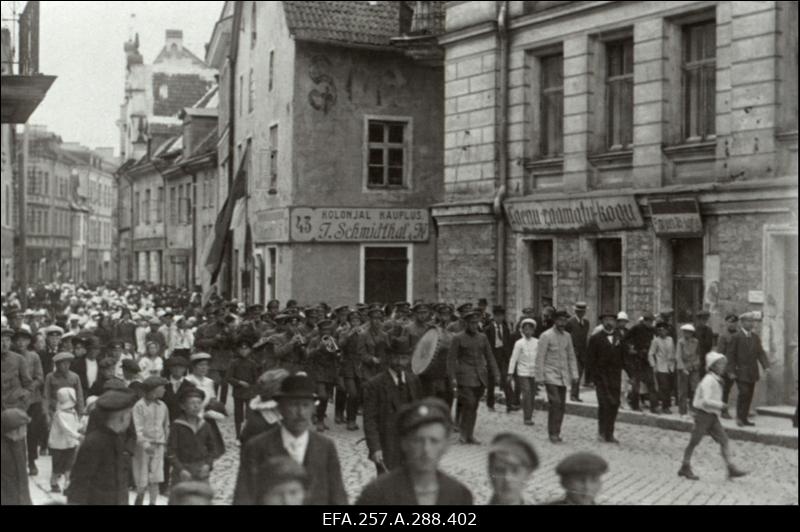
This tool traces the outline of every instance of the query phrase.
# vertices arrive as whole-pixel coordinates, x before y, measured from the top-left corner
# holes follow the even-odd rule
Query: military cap
[[[482,318],[482,313],[479,311],[471,311],[465,313],[461,315],[461,317],[464,321],[469,320],[473,318],[478,318],[478,319]]]
[[[252,334],[244,333],[237,336],[234,340],[234,347],[238,348],[243,346],[252,347],[257,343],[259,339]]]
[[[580,452],[571,455],[561,461],[556,467],[556,471],[561,477],[578,475],[583,476],[600,476],[608,470],[608,465],[606,461],[598,455],[587,452]]]
[[[25,329],[21,329],[14,331],[12,330],[13,339],[15,340],[20,337],[25,337],[31,340],[32,336],[32,335],[30,331]]]
[[[202,400],[206,399],[204,391],[194,386],[190,386],[185,389],[179,394],[178,400],[181,404],[190,398],[198,398]]]
[[[349,312],[350,310],[348,305],[343,305],[336,307],[334,310],[335,313],[338,314],[344,311],[348,311]]]
[[[439,303],[436,307],[436,311],[440,313],[445,311],[449,311],[451,313],[455,312],[453,306],[447,303]]]
[[[298,316],[296,314],[285,312],[278,314],[274,319],[274,321],[278,324],[282,324],[292,319],[298,319]]]
[[[421,426],[430,423],[442,423],[449,431],[452,426],[452,422],[449,409],[446,404],[441,399],[429,397],[403,406],[398,414],[398,429],[401,436],[405,436],[412,431]]]
[[[121,367],[123,371],[127,371],[133,373],[137,373],[141,372],[141,369],[137,363],[132,359],[127,358],[122,360]]]
[[[506,311],[504,307],[500,305],[494,305],[492,309],[493,314],[505,314]]]
[[[162,377],[158,376],[150,376],[143,381],[142,386],[145,391],[150,391],[155,389],[159,386],[165,386],[170,382]]]
[[[430,305],[426,303],[419,303],[415,305],[414,305],[412,309],[412,311],[416,313],[417,312],[422,310],[426,310],[430,311],[431,309]]]
[[[54,364],[63,361],[71,361],[75,358],[73,354],[69,352],[61,352],[57,354],[51,359]]]
[[[349,310],[347,317],[348,321],[350,321],[353,317],[357,316],[357,317],[361,318],[361,312],[360,312],[357,310],[351,310],[350,312]]]
[[[307,487],[310,480],[309,476],[304,466],[298,463],[289,456],[275,456],[268,459],[258,470],[257,495],[258,503],[262,497],[268,493],[270,489],[287,482],[296,481]]]
[[[394,307],[409,307],[412,305],[407,301],[398,301],[393,304]]]
[[[649,311],[645,311],[642,317],[643,317],[644,320],[651,321],[655,319],[655,317],[653,313]]]
[[[729,314],[725,317],[725,321],[730,323],[734,323],[738,322],[739,318],[736,314]]]
[[[325,328],[330,327],[334,325],[334,321],[329,319],[324,319],[320,321],[317,324],[318,329],[321,330]]]
[[[0,416],[0,422],[2,433],[5,434],[20,427],[28,424],[31,420],[25,411],[17,408],[10,408],[5,410],[4,410]]]
[[[316,399],[314,383],[310,377],[303,373],[298,373],[287,377],[282,381],[279,389],[274,395],[275,399],[286,398],[309,399]]]
[[[523,466],[531,470],[535,470],[539,464],[539,458],[532,444],[525,438],[513,433],[506,432],[498,434],[493,438],[489,452],[490,458],[494,456],[502,458],[505,461],[513,462]]]
[[[588,306],[586,302],[584,301],[579,301],[574,304],[574,310],[587,310]]]
[[[465,303],[457,307],[458,312],[461,313],[465,313],[473,308],[473,304],[471,303]]]
[[[569,314],[566,310],[562,309],[558,309],[553,313],[553,317],[554,319],[559,318],[569,318]]]
[[[254,304],[247,307],[247,312],[250,313],[261,313],[264,309],[263,305],[259,304]]]
[[[207,499],[209,504],[215,495],[211,487],[207,482],[197,481],[185,481],[177,484],[170,490],[168,505],[182,505],[183,500],[190,497],[198,497]]]
[[[98,368],[101,369],[113,367],[115,367],[116,364],[113,358],[107,357],[105,357],[98,362]]]
[[[371,317],[376,314],[382,317],[385,315],[384,309],[379,306],[370,306],[368,312],[369,317]]]
[[[204,361],[209,361],[212,357],[210,354],[202,352],[191,354],[190,359],[190,363],[195,364]]]
[[[133,407],[138,398],[136,394],[129,390],[107,390],[97,400],[95,404],[97,408],[109,412],[120,411]]]
[[[710,311],[706,310],[707,309],[703,309],[696,312],[695,316],[698,318],[710,317]]]

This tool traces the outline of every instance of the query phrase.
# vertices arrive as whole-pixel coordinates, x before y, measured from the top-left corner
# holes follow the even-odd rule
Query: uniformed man
[[[383,326],[384,312],[379,306],[372,306],[368,312],[369,322],[367,328],[359,336],[359,345],[358,350],[362,363],[362,370],[364,383],[376,375],[386,366],[386,356],[389,346],[389,336],[384,330]]]
[[[556,472],[560,477],[562,486],[565,490],[565,496],[561,499],[546,504],[550,505],[594,505],[597,495],[602,487],[602,475],[608,471],[608,464],[604,459],[592,453],[581,452],[569,456],[560,462],[556,468]]]
[[[340,377],[343,381],[346,396],[344,410],[348,430],[353,431],[358,429],[356,422],[357,413],[362,397],[362,361],[358,349],[362,322],[361,315],[357,310],[349,311],[348,320],[348,328],[341,328],[338,337],[338,344],[342,352],[342,360],[340,368]],[[340,407],[337,403],[337,415],[341,414]]]
[[[402,334],[408,336],[411,346],[412,351],[418,342],[431,326],[431,310],[429,305],[425,303],[415,304],[412,310],[414,320],[403,326]]]
[[[725,317],[725,330],[719,335],[717,347],[716,351],[720,353],[725,353],[733,337],[739,330],[738,322],[739,318],[736,314],[730,314]],[[728,403],[731,390],[735,381],[729,373],[725,372],[723,376],[723,393],[722,400],[725,405],[720,416],[724,419],[731,419],[728,408]]]
[[[382,474],[401,465],[401,456],[397,431],[397,414],[403,405],[410,403],[422,397],[422,389],[418,378],[410,371],[411,349],[408,336],[393,337],[389,358],[389,366],[367,382],[364,387],[364,432],[369,451],[369,458],[376,466],[378,474]]]
[[[473,311],[473,303],[465,303],[456,308],[458,320],[451,323],[448,329],[450,332],[455,334],[463,332],[466,328],[465,323],[465,317]]]
[[[620,404],[621,380],[624,353],[623,340],[619,332],[615,327],[615,315],[610,312],[604,312],[600,316],[604,328],[590,337],[587,348],[586,363],[594,380],[597,393],[598,405],[598,441],[613,443],[620,443],[614,436],[614,427]]]
[[[317,405],[316,418],[317,430],[321,432],[330,428],[325,422],[327,408],[329,400],[333,397],[334,387],[338,376],[341,357],[341,352],[338,344],[334,346],[335,341],[334,332],[334,321],[325,319],[318,322],[319,335],[311,340],[307,349],[307,354],[311,375],[315,382],[317,397]]]
[[[45,375],[53,371],[53,365],[52,358],[60,352],[59,347],[63,333],[63,329],[55,325],[51,325],[42,330],[45,336],[46,342],[45,348],[39,353],[42,364],[43,371]]]
[[[702,378],[706,372],[705,361],[706,355],[713,350],[714,342],[714,335],[712,329],[707,325],[711,314],[708,310],[704,309],[699,311],[695,315],[695,336],[698,341],[697,353],[701,360],[700,373],[700,378]]]
[[[447,362],[447,370],[453,392],[457,396],[460,410],[460,421],[461,443],[472,444],[480,444],[478,440],[474,438],[474,429],[477,417],[477,412],[479,401],[489,382],[488,372],[491,372],[496,380],[500,378],[498,367],[486,336],[478,331],[478,324],[480,317],[479,312],[472,312],[463,317],[466,324],[466,330],[454,336],[451,344]]]
[[[3,328],[0,334],[2,341],[2,348],[0,348],[0,356],[2,363],[2,410],[17,408],[25,412],[29,405],[28,401],[32,392],[33,383],[28,368],[26,358],[12,350],[12,343],[15,332],[12,328]]]
[[[386,474],[379,476],[366,486],[356,501],[356,505],[377,505],[381,506],[400,505],[471,505],[473,501],[472,495],[467,487],[438,469],[439,464],[449,448],[449,439],[452,423],[447,405],[435,398],[427,398],[406,405],[398,414],[398,432],[400,436],[400,447],[403,457],[403,465]]]
[[[306,364],[306,355],[305,351],[306,341],[302,334],[298,331],[299,316],[291,313],[281,313],[275,319],[280,332],[264,340],[256,343],[254,347],[259,348],[264,344],[266,349],[264,370],[282,368],[292,372],[304,369]]]

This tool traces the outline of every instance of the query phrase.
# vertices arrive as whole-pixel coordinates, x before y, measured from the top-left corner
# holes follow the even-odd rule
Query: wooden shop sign
[[[377,208],[353,208],[332,207],[328,208],[293,208],[291,212],[291,241],[297,242],[428,242],[430,231],[429,213],[427,209]]]
[[[649,203],[654,230],[657,235],[671,236],[684,235],[702,235],[703,227],[698,203],[695,198],[681,198],[679,199],[650,199]]]
[[[609,197],[574,199],[513,202],[504,203],[508,221],[513,231],[523,233],[588,232],[597,232],[641,228],[644,224],[639,208],[634,196],[623,196],[619,197]]]

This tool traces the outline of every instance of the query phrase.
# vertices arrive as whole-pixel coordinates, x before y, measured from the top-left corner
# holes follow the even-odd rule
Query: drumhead
[[[431,328],[423,334],[414,349],[411,362],[411,369],[415,375],[421,375],[430,367],[436,355],[440,338],[439,330],[435,328]]]

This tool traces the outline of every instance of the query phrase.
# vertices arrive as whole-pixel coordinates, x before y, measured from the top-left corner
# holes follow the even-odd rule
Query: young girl
[[[57,392],[57,400],[56,409],[52,417],[52,423],[50,428],[48,445],[50,449],[52,458],[51,491],[55,493],[60,493],[59,477],[64,476],[66,489],[69,482],[70,473],[74,462],[78,446],[83,438],[81,432],[81,421],[76,408],[76,391],[70,387],[62,387]]]
[[[152,376],[155,377],[161,376],[163,369],[163,361],[160,355],[161,347],[156,341],[149,341],[146,345],[146,350],[145,355],[140,358],[139,363],[142,378],[145,379]]]

